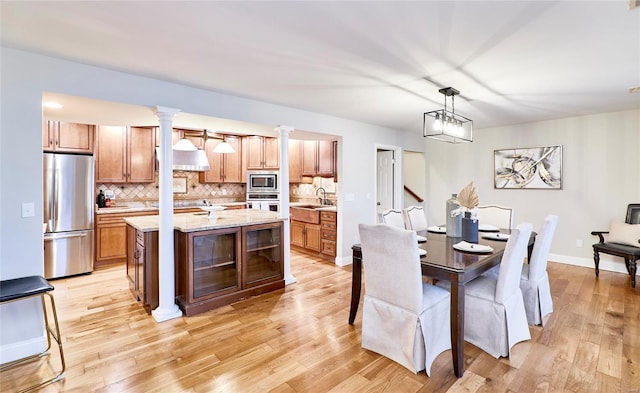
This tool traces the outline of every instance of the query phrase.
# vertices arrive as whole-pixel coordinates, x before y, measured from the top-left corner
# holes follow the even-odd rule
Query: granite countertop
[[[106,208],[99,208],[96,206],[95,210],[96,214],[122,213],[135,212],[145,212],[143,211],[155,212],[159,210],[157,203],[146,204],[141,202],[139,203],[129,203],[124,206],[118,206]],[[211,201],[212,205],[229,206],[245,206],[247,202],[222,202],[218,203]],[[191,205],[175,205],[174,209],[178,210],[183,209],[189,209],[198,208],[205,205],[201,204],[193,204]]]
[[[315,207],[313,207],[314,210],[323,211],[328,211],[337,212],[337,206],[333,205],[324,205],[311,203],[303,202],[291,202],[289,207],[310,206],[310,205]]]
[[[210,220],[206,212],[200,213],[178,213],[173,215],[173,220],[174,228],[182,232],[191,232],[232,227],[271,223],[285,220],[278,213],[267,211],[248,209],[238,209],[234,210],[222,211],[217,212],[217,219]],[[143,232],[156,231],[159,227],[159,216],[154,215],[150,216],[146,216],[124,217],[126,223]]]

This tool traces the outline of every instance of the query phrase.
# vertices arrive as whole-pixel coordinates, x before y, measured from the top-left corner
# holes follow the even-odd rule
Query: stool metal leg
[[[64,372],[66,369],[66,365],[63,352],[62,342],[57,315],[54,298],[50,293],[41,293],[40,295],[42,304],[47,340],[47,348],[43,351],[37,354],[32,355],[10,362],[4,364],[0,367],[0,371],[3,371],[35,359],[48,355],[51,348],[51,338],[52,336],[58,345],[61,364],[61,369],[58,374],[51,378],[31,386],[19,391],[19,393],[29,392],[47,385],[64,379]],[[45,295],[49,296],[54,322],[55,331],[50,324],[45,302]],[[23,298],[17,299],[14,301],[25,299]]]

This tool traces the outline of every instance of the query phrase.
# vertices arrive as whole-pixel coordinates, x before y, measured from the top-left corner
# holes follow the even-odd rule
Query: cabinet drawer
[[[321,233],[322,240],[323,239],[335,241],[336,239],[336,232],[334,231],[322,230]]]
[[[321,220],[324,221],[333,221],[335,225],[335,223],[337,214],[335,213],[337,212],[321,211]]]
[[[136,231],[136,241],[140,246],[144,247],[144,232],[137,230]]]
[[[334,222],[330,222],[322,221],[321,224],[322,229],[334,230],[335,232],[336,228],[336,223]]]
[[[323,239],[321,243],[321,253],[324,254],[336,257],[336,242],[334,241],[327,240]]]

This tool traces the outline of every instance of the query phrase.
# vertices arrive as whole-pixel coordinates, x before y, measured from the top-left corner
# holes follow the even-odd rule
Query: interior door
[[[394,153],[392,150],[377,150],[377,210],[378,214],[387,209],[394,208]]]

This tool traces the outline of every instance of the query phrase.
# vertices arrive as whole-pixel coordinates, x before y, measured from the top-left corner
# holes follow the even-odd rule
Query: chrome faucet
[[[317,196],[319,191],[322,190],[323,194],[323,196],[321,199],[321,204],[323,205],[327,205],[328,203],[326,202],[328,202],[326,198],[326,190],[322,187],[318,187],[316,190],[315,195]]]

